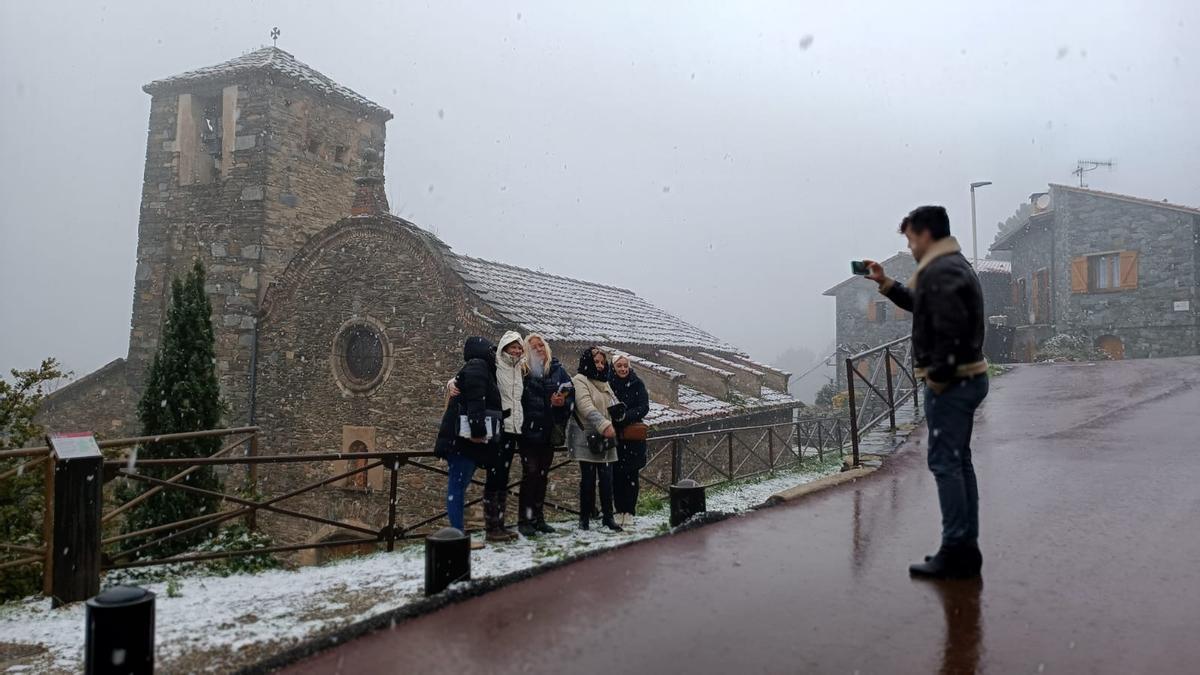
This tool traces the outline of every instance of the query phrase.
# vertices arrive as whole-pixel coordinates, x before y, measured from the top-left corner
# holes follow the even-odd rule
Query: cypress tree
[[[214,335],[211,318],[211,305],[205,292],[205,269],[199,261],[184,279],[175,278],[172,283],[170,304],[160,340],[138,408],[143,435],[156,435],[219,428],[223,410],[215,366]],[[123,531],[130,532],[215,512],[219,505],[219,498],[165,488],[127,513]],[[140,459],[207,457],[221,448],[221,438],[202,438],[190,440],[144,444],[137,452]],[[139,552],[138,557],[159,557],[173,555],[190,548],[212,534],[212,530],[201,529]],[[199,467],[178,483],[210,490],[220,490],[220,482],[213,467]],[[123,502],[151,489],[148,483],[127,478],[119,494]],[[137,468],[140,474],[164,480],[188,467],[168,466]],[[159,538],[177,529],[126,542],[125,548]]]

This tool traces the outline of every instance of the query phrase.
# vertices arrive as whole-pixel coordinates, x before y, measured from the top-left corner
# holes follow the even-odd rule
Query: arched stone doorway
[[[1105,335],[1096,339],[1095,344],[1096,348],[1107,353],[1112,360],[1123,360],[1125,353],[1124,345],[1120,338],[1112,335]]]

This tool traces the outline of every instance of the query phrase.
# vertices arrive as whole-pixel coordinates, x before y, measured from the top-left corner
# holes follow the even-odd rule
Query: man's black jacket
[[[984,306],[981,286],[973,269],[951,236],[936,242],[926,254],[915,275],[915,287],[911,289],[896,281],[882,285],[881,292],[899,307],[913,314],[912,336],[914,368],[923,369],[927,379],[941,383],[986,371],[987,365],[982,352],[985,328]]]

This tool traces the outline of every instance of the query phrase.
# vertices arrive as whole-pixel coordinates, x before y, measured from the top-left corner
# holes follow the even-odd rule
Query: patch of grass
[[[178,578],[172,578],[167,581],[166,592],[168,597],[175,598],[182,596],[181,590],[182,584]]]
[[[999,364],[989,363],[988,368],[988,374],[989,378],[996,378],[1008,372],[1008,368]]]
[[[637,513],[642,514],[659,511],[667,506],[667,495],[656,491],[645,490],[640,493],[637,505]]]

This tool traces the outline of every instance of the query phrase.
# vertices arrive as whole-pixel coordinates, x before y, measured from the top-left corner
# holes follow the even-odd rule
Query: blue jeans
[[[446,508],[450,526],[465,532],[464,519],[466,490],[470,483],[476,467],[472,459],[460,453],[452,453],[447,456],[448,470],[448,480]]]
[[[940,395],[927,388],[925,394],[926,413],[929,432],[928,449],[928,467],[935,477],[942,519],[942,545],[976,544],[979,535],[978,516],[978,491],[970,444],[975,412],[988,393],[989,383],[986,374],[971,379],[954,381]]]

